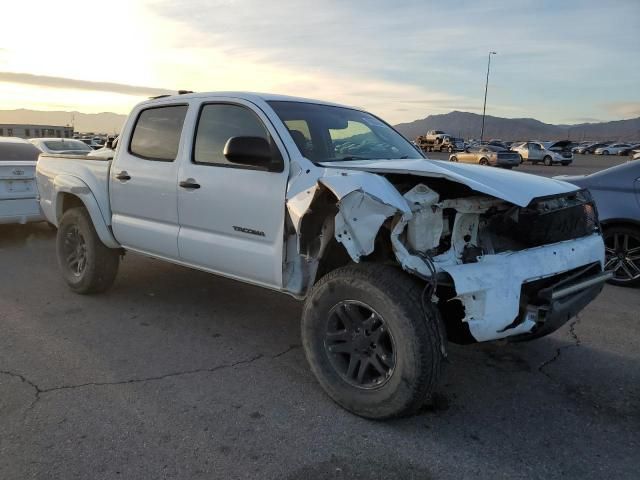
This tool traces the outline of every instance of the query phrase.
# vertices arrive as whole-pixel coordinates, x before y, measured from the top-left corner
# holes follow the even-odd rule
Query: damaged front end
[[[331,171],[317,180],[316,184],[291,196],[288,205],[292,227],[287,252],[289,290],[301,292],[313,283],[332,243],[341,245],[351,261],[377,261],[396,262],[406,271],[438,287],[431,300],[437,303],[445,319],[450,339],[462,342],[485,341],[503,338],[530,339],[550,333],[574,316],[598,294],[606,278],[602,271],[604,249],[594,206],[587,190],[572,191],[533,198],[523,206],[446,178],[392,173],[377,175],[360,171]],[[325,192],[335,200],[317,201]],[[300,274],[294,276],[291,265],[296,263]]]

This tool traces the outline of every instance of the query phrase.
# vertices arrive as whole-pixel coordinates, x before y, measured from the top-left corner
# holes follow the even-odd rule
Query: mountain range
[[[557,125],[549,124],[530,118],[506,118],[485,116],[485,139],[519,140],[554,140],[569,139],[579,141],[583,140],[606,141],[640,141],[640,117],[632,119],[595,123],[586,123],[571,125]],[[126,115],[108,112],[89,114],[73,111],[43,111],[21,109],[17,110],[0,110],[0,123],[14,123],[60,125],[73,124],[77,132],[118,133],[125,121]],[[394,127],[408,138],[412,139],[433,129],[442,130],[452,135],[467,139],[480,137],[482,115],[458,111],[453,111],[446,114],[430,115],[425,118],[411,122],[398,124]]]
[[[69,125],[73,125],[76,132],[86,132],[105,133],[110,134],[119,133],[123,124],[127,117],[126,115],[118,114],[107,112],[92,114],[83,113],[75,111],[45,111],[22,109],[17,110],[0,110],[0,124],[21,124],[54,125],[62,126]]]
[[[588,140],[601,141],[640,141],[640,117],[632,119],[595,123],[585,123],[570,125],[560,125],[548,124],[532,118],[505,118],[490,116],[485,116],[484,139],[519,140],[559,140],[568,139],[576,141]],[[445,114],[431,115],[421,120],[395,125],[396,129],[406,137],[412,139],[425,133],[429,130],[441,130],[460,138],[480,138],[482,116],[478,114],[456,111]]]

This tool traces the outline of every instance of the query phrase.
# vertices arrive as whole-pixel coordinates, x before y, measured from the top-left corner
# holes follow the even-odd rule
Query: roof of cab
[[[220,97],[243,99],[255,103],[258,101],[283,101],[318,104],[332,106],[345,107],[345,105],[335,103],[321,100],[268,93],[229,91],[221,92],[209,92],[189,93],[174,95],[162,96],[154,98],[141,102],[141,105],[159,103],[164,103],[168,101],[172,101],[190,99],[200,99]]]

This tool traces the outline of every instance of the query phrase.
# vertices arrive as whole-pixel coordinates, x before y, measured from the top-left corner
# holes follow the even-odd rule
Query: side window
[[[165,161],[174,161],[177,155],[183,125],[188,106],[184,105],[175,105],[163,107],[155,107],[144,110],[139,114],[130,143],[129,150],[131,154],[150,160]]]
[[[232,137],[248,136],[264,138],[269,141],[269,135],[264,125],[254,112],[243,106],[228,104],[206,104],[202,108],[198,122],[193,155],[193,162],[201,164],[226,165],[239,166],[230,162],[224,157],[223,152],[226,142]]]

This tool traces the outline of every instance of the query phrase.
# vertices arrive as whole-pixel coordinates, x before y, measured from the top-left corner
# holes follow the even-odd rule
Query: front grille
[[[522,248],[530,248],[547,244],[583,237],[599,231],[599,226],[596,209],[587,190],[581,190],[570,194],[533,200],[527,207],[521,208],[516,207],[503,214],[494,215],[487,219],[487,229],[494,234],[515,241]]]

